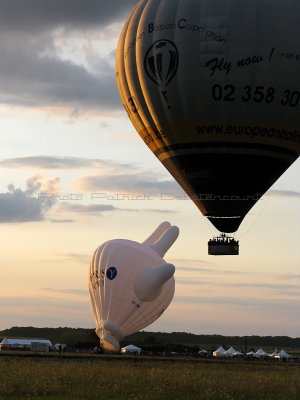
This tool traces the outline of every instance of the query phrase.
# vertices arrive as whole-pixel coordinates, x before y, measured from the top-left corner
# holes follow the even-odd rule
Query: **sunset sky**
[[[61,326],[95,328],[90,308],[87,285],[89,259],[96,248],[108,239],[121,238],[142,241],[165,219],[180,228],[180,236],[164,258],[176,266],[175,278],[176,286],[174,299],[165,314],[145,330],[170,332],[183,331],[202,334],[249,335],[277,335],[300,336],[299,292],[300,272],[300,159],[295,162],[249,213],[236,236],[240,241],[240,256],[207,256],[207,241],[217,232],[190,200],[184,197],[181,189],[138,136],[123,109],[115,80],[115,57],[117,43],[123,24],[137,0],[0,0],[0,149],[0,227],[1,233],[0,330],[16,326],[57,327]]]

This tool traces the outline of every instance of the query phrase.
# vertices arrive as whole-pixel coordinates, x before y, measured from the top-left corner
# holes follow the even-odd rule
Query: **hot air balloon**
[[[247,213],[262,196],[300,155],[300,94],[299,77],[300,65],[299,24],[300,2],[293,0],[280,1],[260,0],[140,0],[127,20],[119,40],[116,59],[116,76],[121,99],[132,123],[144,142],[186,192],[203,214],[223,235],[219,239],[228,239],[225,234],[236,232]]]
[[[179,231],[177,227],[172,225],[168,222],[164,222],[142,243],[121,239],[111,240],[98,247],[91,258],[89,272],[89,285],[90,303],[96,326],[96,333],[100,339],[101,346],[107,351],[119,351],[119,341],[126,336],[148,326],[162,315],[172,300],[175,288],[175,281],[173,276],[175,269],[174,265],[168,263],[162,258],[178,237]]]

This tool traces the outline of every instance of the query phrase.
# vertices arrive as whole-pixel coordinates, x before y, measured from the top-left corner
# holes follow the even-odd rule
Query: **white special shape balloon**
[[[111,351],[119,351],[119,342],[122,338],[147,326],[159,318],[169,305],[174,295],[175,285],[174,275],[175,269],[174,265],[166,263],[163,257],[178,237],[179,229],[168,222],[164,222],[142,243],[121,239],[107,241],[96,249],[90,262],[89,277],[89,283],[90,303],[96,325],[96,332],[104,349]]]

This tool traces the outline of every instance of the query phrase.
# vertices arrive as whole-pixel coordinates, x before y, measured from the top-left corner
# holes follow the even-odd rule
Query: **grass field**
[[[295,363],[264,363],[257,361],[250,362],[176,359],[155,359],[139,357],[134,358],[106,357],[99,356],[71,358],[58,357],[23,357],[16,355],[14,357],[0,356],[0,399],[20,400],[24,399],[103,400],[117,399],[132,400],[248,400],[256,399],[267,400],[300,400],[300,365]]]

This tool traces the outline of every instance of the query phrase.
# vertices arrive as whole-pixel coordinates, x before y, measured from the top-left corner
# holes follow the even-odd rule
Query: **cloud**
[[[71,213],[79,215],[102,216],[104,212],[117,212],[115,211],[122,212],[141,212],[165,214],[172,214],[176,213],[176,211],[164,209],[165,210],[159,209],[135,209],[119,208],[112,205],[97,204],[87,205],[78,204],[62,202],[56,207],[55,211],[58,213]],[[54,220],[54,222],[61,222],[58,220]],[[65,220],[68,222],[70,220]]]
[[[241,274],[245,274],[247,273],[243,271],[229,270],[219,270],[211,268],[193,267],[180,266],[176,266],[176,264],[175,262],[176,270],[177,270],[193,272],[205,273],[216,274],[235,275],[235,274],[239,275]]]
[[[155,176],[150,173],[144,172],[140,172],[138,173],[128,173],[98,176],[100,175],[81,177],[76,179],[73,184],[77,190],[88,191],[108,191],[116,193],[117,192],[121,194],[134,193],[142,193],[161,198],[163,200],[174,200],[179,196],[183,196],[184,192],[176,182],[172,180],[160,180]]]
[[[103,205],[99,204],[87,205],[75,204],[64,202],[60,203],[56,208],[56,212],[61,213],[74,213],[84,215],[86,215],[101,216],[103,212],[107,212],[116,211],[119,209],[111,205]]]
[[[178,279],[177,277],[176,282],[176,284],[185,285],[210,285],[211,283],[206,281],[202,281],[194,279],[193,280],[183,279]]]
[[[278,197],[285,197],[296,198],[300,198],[300,192],[295,191],[277,190],[271,190],[267,192],[266,195],[270,195]]]
[[[50,219],[50,222],[53,223],[72,223],[76,221],[73,219]]]
[[[14,158],[6,159],[0,161],[0,167],[9,168],[25,168],[48,169],[64,169],[95,168],[103,170],[112,171],[124,170],[133,168],[132,165],[111,160],[92,159],[75,157],[68,157],[48,156],[44,156],[41,155],[37,156],[31,156]]]
[[[178,214],[178,211],[165,209],[144,209],[140,210],[137,210],[141,212],[152,213],[156,213],[165,215],[168,214],[175,215],[173,214]],[[135,209],[134,211],[136,211]]]
[[[298,285],[287,285],[283,284],[263,283],[233,283],[231,284],[225,284],[225,286],[235,287],[239,288],[239,287],[243,288],[244,287],[255,288],[259,288],[278,289],[288,290],[291,289],[298,289],[299,291],[298,295],[299,294],[300,296],[300,289]]]
[[[277,276],[279,279],[286,280],[300,279],[300,274],[299,274],[285,273],[287,274],[282,274]]]
[[[75,261],[87,265],[85,264],[89,264],[90,260],[90,255],[74,253],[67,253],[62,255],[63,258],[69,260],[73,260]]]
[[[211,266],[211,264],[215,265],[215,263],[206,260],[200,259],[182,258],[176,258],[171,260],[175,261],[174,262],[186,264],[206,264],[204,265],[210,264]]]
[[[21,296],[16,296],[14,297],[0,297],[0,306],[7,307],[18,307],[27,309],[28,307],[32,307],[38,309],[57,308],[63,310],[63,309],[68,310],[68,309],[73,310],[80,310],[89,308],[88,302],[88,298],[83,301],[79,301],[69,300],[65,298],[46,297],[38,296],[27,297]]]
[[[175,296],[173,302],[177,303],[192,304],[209,304],[216,305],[220,306],[227,305],[246,308],[252,308],[260,310],[264,309],[267,310],[280,311],[293,312],[298,313],[299,309],[299,301],[296,299],[286,299],[278,298],[274,299],[268,298],[242,297],[220,296],[211,297],[201,296],[181,296],[177,295],[179,296]]]
[[[208,268],[195,267],[177,266],[176,266],[176,270],[179,270],[187,272],[202,272],[213,273],[218,272],[217,270]],[[168,260],[174,262],[175,266],[176,264],[176,261],[172,260]]]
[[[36,175],[29,178],[26,183],[26,188],[24,191],[18,188],[16,189],[12,184],[8,186],[8,192],[4,193],[0,193],[0,223],[19,223],[35,221],[40,221],[45,219],[45,215],[54,205],[56,201],[54,198],[48,198],[40,199],[33,196],[39,192],[39,190],[54,191],[52,190],[59,191],[58,187],[59,179],[57,178],[50,180],[44,180],[44,176]]]
[[[58,294],[62,294],[77,295],[81,296],[88,297],[88,290],[74,289],[64,289],[46,288],[41,288],[40,290],[42,291],[55,293]]]

